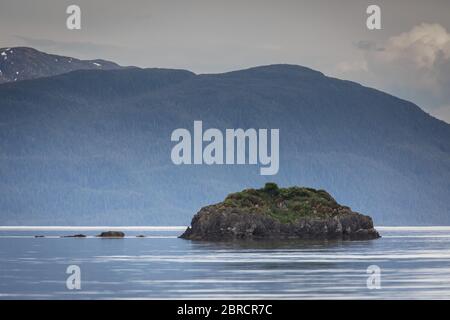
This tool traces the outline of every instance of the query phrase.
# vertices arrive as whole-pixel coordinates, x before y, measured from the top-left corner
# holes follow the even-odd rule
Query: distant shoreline
[[[85,230],[93,230],[93,231],[106,229],[111,230],[145,231],[183,231],[189,226],[0,226],[0,231],[13,231],[40,230]],[[437,230],[450,231],[450,226],[376,226],[376,228],[382,230],[386,231],[393,230]]]
[[[0,231],[16,231],[39,230],[50,230],[88,230],[102,230],[106,229],[111,230],[117,230],[140,231],[184,231],[188,226],[0,226]]]

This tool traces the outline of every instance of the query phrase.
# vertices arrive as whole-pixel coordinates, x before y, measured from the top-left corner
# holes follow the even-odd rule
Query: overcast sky
[[[303,0],[160,0],[131,0],[123,1],[101,0],[0,0],[0,47],[29,46],[48,52],[83,58],[103,58],[127,65],[189,69],[197,73],[220,72],[275,63],[289,63],[307,66],[335,77],[352,80],[383,90],[414,102],[433,115],[450,123],[450,0],[444,0]],[[378,4],[382,11],[382,30],[371,31],[366,28],[366,9],[369,4]],[[66,26],[66,7],[71,4],[80,5],[82,12],[82,30],[68,30]]]

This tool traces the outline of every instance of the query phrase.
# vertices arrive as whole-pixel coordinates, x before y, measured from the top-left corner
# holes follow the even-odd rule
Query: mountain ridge
[[[280,128],[280,173],[269,179],[283,185],[306,185],[331,191],[337,200],[373,217],[375,224],[414,224],[419,225],[450,224],[450,206],[447,199],[450,188],[450,126],[426,113],[414,104],[380,91],[348,81],[328,77],[319,72],[310,72],[307,68],[284,65],[272,65],[213,75],[198,75],[186,70],[158,69],[80,70],[52,77],[0,85],[0,164],[1,224],[61,224],[72,225],[95,224],[187,224],[193,213],[206,204],[217,202],[232,191],[260,185],[268,180],[260,176],[254,166],[175,166],[170,160],[170,133],[177,128],[191,128],[194,120],[203,120],[205,126],[219,128]]]
[[[42,52],[30,47],[11,47],[9,48],[0,48],[0,83],[6,83],[52,76],[65,73],[76,70],[84,69],[105,70],[123,68],[116,63],[101,59],[87,60],[82,60],[70,57]]]

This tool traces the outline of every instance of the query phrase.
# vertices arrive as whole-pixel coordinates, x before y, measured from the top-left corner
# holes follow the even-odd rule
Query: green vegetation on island
[[[274,183],[266,183],[265,187],[260,189],[248,189],[228,195],[222,203],[224,207],[234,207],[238,208],[243,212],[257,212],[269,215],[274,218],[283,223],[295,222],[298,218],[312,217],[328,218],[338,214],[340,206],[332,196],[324,190],[316,190],[312,188],[298,187],[280,188]]]

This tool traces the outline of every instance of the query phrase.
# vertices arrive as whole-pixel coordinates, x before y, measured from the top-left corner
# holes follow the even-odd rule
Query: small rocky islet
[[[107,232],[102,232],[96,237],[107,238],[123,238],[125,236],[124,232],[118,231],[105,231]]]
[[[279,188],[276,183],[266,183],[263,189],[248,189],[228,195],[224,201],[216,204],[203,207],[193,218],[191,224],[180,237],[184,239],[213,241],[248,240],[302,239],[307,240],[367,240],[376,239],[381,237],[374,227],[372,217],[352,211],[349,207],[341,205],[326,191],[302,187]]]
[[[101,238],[123,238],[125,237],[125,233],[120,231],[104,231],[94,237]],[[61,238],[86,238],[88,237],[84,234],[76,234],[72,235],[65,235],[59,237]],[[136,238],[145,238],[148,236],[141,234],[137,235],[136,234]],[[33,237],[38,238],[45,238],[45,236],[43,235],[36,235]]]
[[[76,234],[74,235],[69,235],[61,236],[61,238],[86,238],[87,236],[83,234]]]

